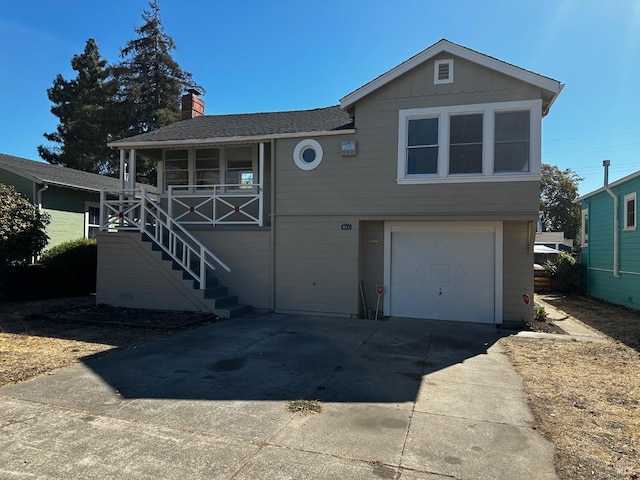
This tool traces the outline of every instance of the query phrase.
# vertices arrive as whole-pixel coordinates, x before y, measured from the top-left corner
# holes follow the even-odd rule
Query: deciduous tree
[[[540,189],[540,209],[543,213],[542,222],[543,231],[565,231],[565,238],[576,239],[580,229],[581,219],[581,206],[572,202],[578,197],[578,183],[584,179],[571,169],[560,170],[557,166],[542,164],[542,175]]]
[[[16,191],[14,187],[0,184],[0,270],[10,265],[26,263],[32,257],[40,253],[46,245],[49,239],[45,230],[50,220],[49,215],[40,211],[37,206],[32,205],[28,200]]]

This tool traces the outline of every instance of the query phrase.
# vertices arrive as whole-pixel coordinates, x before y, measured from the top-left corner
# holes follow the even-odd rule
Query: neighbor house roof
[[[88,191],[101,191],[103,188],[109,190],[116,190],[120,189],[120,183],[119,179],[55,165],[0,153],[0,168],[4,169],[15,174],[31,180],[39,184],[46,184]],[[156,187],[149,185],[136,184],[140,187],[144,187],[151,191],[155,191]]]
[[[229,142],[235,139],[240,140],[283,137],[335,132],[340,132],[353,128],[353,121],[348,114],[337,106],[308,110],[220,115],[206,115],[177,122],[150,132],[109,143],[110,147],[129,147],[160,146],[164,144],[188,144],[222,142]]]
[[[563,84],[555,80],[524,69],[446,40],[443,39],[431,46],[344,97],[340,101],[340,108],[347,109],[359,100],[411,70],[443,52],[459,57],[520,80],[538,87],[547,92],[547,98],[543,100],[543,116],[547,113],[553,102],[564,86]]]
[[[640,170],[637,171],[614,182],[608,184],[608,187],[612,188],[622,184],[635,178],[640,177]],[[572,203],[579,203],[588,198],[596,195],[606,190],[605,189],[604,186],[577,198]]]

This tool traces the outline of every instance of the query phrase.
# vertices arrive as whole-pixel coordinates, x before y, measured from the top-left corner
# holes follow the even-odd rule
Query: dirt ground
[[[537,427],[553,441],[556,447],[556,466],[559,477],[564,480],[603,479],[640,479],[640,454],[639,450],[640,432],[640,313],[582,297],[572,297],[547,295],[540,297],[543,301],[609,337],[606,343],[591,343],[527,338],[512,336],[501,340],[512,362],[522,377],[531,407],[537,420]]]
[[[111,350],[129,348],[174,334],[178,331],[216,320],[211,314],[201,314],[189,312],[154,312],[129,309],[117,309],[95,306],[95,297],[79,297],[18,303],[10,302],[0,302],[0,386],[14,383],[76,363],[85,357],[102,354]]]
[[[544,295],[538,298],[609,337],[606,343],[589,343],[511,336],[500,340],[511,360],[522,377],[531,407],[537,420],[536,427],[551,439],[556,447],[556,469],[561,480],[608,479],[640,480],[640,312],[609,305],[581,297]],[[86,357],[149,342],[216,320],[209,315],[180,312],[150,312],[96,307],[93,297],[18,303],[0,302],[0,386],[25,380],[77,362]],[[556,329],[553,324],[532,322],[530,328],[553,333]]]

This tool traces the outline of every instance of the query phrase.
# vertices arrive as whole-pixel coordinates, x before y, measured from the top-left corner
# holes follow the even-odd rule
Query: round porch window
[[[317,141],[310,139],[306,139],[299,142],[294,149],[293,158],[296,165],[303,170],[311,170],[316,168],[322,160],[323,156],[323,151],[321,146]]]

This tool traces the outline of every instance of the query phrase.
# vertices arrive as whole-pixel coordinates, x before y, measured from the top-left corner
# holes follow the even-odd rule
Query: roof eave
[[[340,99],[340,107],[345,110],[364,97],[419,65],[445,51],[451,54],[484,66],[499,72],[516,78],[550,92],[553,96],[547,111],[564,86],[555,80],[523,69],[443,39],[397,66],[351,93]]]
[[[176,140],[134,141],[121,141],[111,142],[106,145],[112,148],[146,148],[153,147],[157,148],[171,146],[192,146],[202,144],[226,144],[242,142],[250,142],[267,141],[275,139],[306,137],[314,137],[340,135],[348,135],[355,134],[356,129],[350,129],[323,131],[297,132],[279,134],[227,137],[211,137],[194,139]]]
[[[640,177],[640,170],[637,171],[626,176],[614,182],[608,184],[608,188],[614,188],[620,185],[637,177]],[[606,191],[604,186],[577,198],[572,203],[580,203],[586,199],[587,199],[605,191]]]

